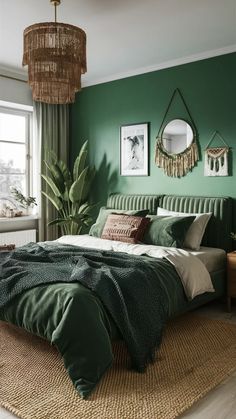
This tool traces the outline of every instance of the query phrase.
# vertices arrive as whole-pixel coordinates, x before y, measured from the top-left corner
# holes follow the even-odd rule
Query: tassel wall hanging
[[[228,146],[220,134],[216,131],[215,131],[212,136],[205,150],[205,157],[204,176],[228,176],[228,156],[229,148]],[[224,144],[224,147],[209,147],[216,135],[217,136],[218,136]]]
[[[162,139],[158,139],[156,146],[155,162],[157,166],[163,168],[164,172],[167,176],[174,177],[180,177],[185,176],[188,172],[192,170],[199,158],[197,146],[194,140],[191,145],[181,153],[175,154],[170,154],[166,152],[163,146]]]

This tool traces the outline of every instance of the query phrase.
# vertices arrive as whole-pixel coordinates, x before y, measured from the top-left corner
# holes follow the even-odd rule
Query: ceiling
[[[88,72],[81,78],[84,86],[121,78],[183,63],[236,51],[236,0],[62,0],[58,10],[58,21],[73,24],[82,28],[87,34],[87,48]],[[54,10],[49,0],[0,0],[0,73],[13,72],[17,74],[27,74],[26,70],[22,68],[22,35],[24,28],[34,23],[54,20]]]

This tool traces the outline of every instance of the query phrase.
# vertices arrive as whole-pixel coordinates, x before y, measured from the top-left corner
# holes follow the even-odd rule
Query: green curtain
[[[46,169],[43,161],[46,156],[45,154],[48,149],[54,151],[60,159],[64,160],[68,165],[69,151],[69,105],[54,105],[38,102],[34,102],[34,140],[36,147],[34,147],[34,153],[37,153],[36,157],[38,167],[37,168],[38,178],[37,182],[40,193],[39,199],[39,241],[50,240],[55,240],[58,236],[58,230],[57,226],[52,226],[48,227],[47,223],[55,218],[57,214],[56,210],[46,198],[41,193],[43,189],[46,193],[49,188],[41,178],[41,173],[46,174]]]

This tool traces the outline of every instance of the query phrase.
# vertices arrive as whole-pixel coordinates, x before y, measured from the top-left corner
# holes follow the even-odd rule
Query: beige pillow
[[[211,212],[207,213],[187,213],[171,211],[168,210],[160,207],[158,207],[157,211],[157,215],[181,216],[195,216],[195,220],[193,222],[190,226],[185,237],[183,247],[186,248],[193,250],[199,250],[204,233],[208,222],[212,214]]]
[[[186,295],[189,301],[197,296],[206,292],[215,292],[211,279],[209,272],[199,258],[193,255],[189,252],[187,252],[182,249],[175,249],[167,251],[165,258],[168,260],[174,265],[176,270],[180,277]]]

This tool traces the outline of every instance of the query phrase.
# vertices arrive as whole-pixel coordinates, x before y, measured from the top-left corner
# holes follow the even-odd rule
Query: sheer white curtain
[[[56,218],[57,213],[55,209],[52,205],[41,193],[42,189],[47,192],[48,187],[42,179],[41,176],[42,173],[46,174],[46,168],[43,162],[46,150],[53,150],[57,155],[61,159],[68,163],[69,149],[69,105],[52,105],[39,102],[34,102],[34,139],[35,139],[33,152],[34,156],[35,164],[37,164],[37,177],[36,181],[38,185],[39,195],[39,241],[50,240],[55,240],[58,236],[58,230],[56,226],[47,226],[48,222]]]

